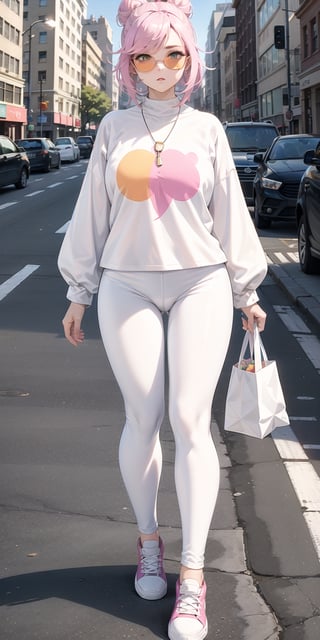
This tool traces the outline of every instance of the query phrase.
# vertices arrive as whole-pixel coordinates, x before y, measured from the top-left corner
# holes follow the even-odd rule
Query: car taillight
[[[44,149],[41,151],[41,155],[47,155],[49,153],[48,150]]]

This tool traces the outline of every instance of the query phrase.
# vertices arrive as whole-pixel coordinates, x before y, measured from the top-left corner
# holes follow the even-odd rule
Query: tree
[[[91,123],[97,125],[104,115],[111,110],[112,102],[108,95],[104,92],[89,86],[83,86],[81,93],[81,106],[80,111],[81,115],[82,131],[85,131],[87,127]]]

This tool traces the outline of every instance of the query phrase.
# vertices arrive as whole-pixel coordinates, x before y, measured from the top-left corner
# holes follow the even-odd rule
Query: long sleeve
[[[109,232],[110,202],[107,194],[105,182],[105,174],[107,158],[104,121],[101,122],[79,196],[69,226],[62,244],[58,259],[58,266],[62,276],[69,286],[67,294],[67,298],[71,301],[87,305],[91,304],[93,295],[97,292],[101,275],[100,260]]]
[[[262,282],[267,272],[267,265],[263,249],[246,204],[237,174],[228,142],[223,127],[219,123],[215,142],[214,159],[215,185],[212,198],[209,207],[213,220],[213,228],[212,232],[218,240],[227,260],[226,265],[229,275],[233,292],[234,306],[240,308],[250,305],[258,301],[256,289]]]

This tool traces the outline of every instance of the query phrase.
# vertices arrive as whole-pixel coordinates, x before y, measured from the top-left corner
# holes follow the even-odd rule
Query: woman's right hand
[[[67,311],[62,321],[64,329],[65,336],[70,343],[74,346],[78,346],[80,344],[84,341],[84,333],[81,328],[82,319],[87,305],[71,302]]]

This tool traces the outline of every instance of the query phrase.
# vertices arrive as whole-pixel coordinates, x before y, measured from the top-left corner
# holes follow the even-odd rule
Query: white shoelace
[[[160,572],[160,549],[158,549],[155,554],[154,550],[146,549],[142,548],[142,567],[144,575],[154,574],[158,575]]]
[[[178,603],[178,610],[180,614],[184,614],[198,616],[200,607],[200,594],[193,593],[188,590],[184,591],[182,586],[182,590],[180,591],[180,595]]]

